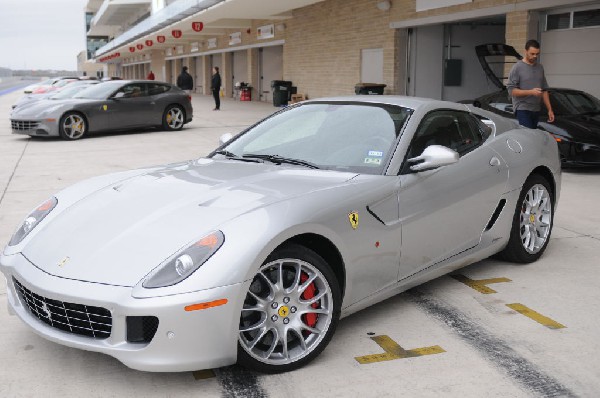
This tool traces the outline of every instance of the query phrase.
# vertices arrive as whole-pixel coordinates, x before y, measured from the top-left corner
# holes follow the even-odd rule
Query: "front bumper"
[[[58,127],[58,121],[51,119],[11,119],[12,134],[20,134],[34,136],[59,136]]]
[[[596,166],[600,166],[600,147],[592,144],[585,144],[567,141],[558,143],[561,158],[561,162],[564,167]]]
[[[130,368],[146,371],[168,372],[197,370],[220,367],[235,363],[237,359],[237,344],[240,310],[250,281],[191,293],[141,299],[131,297],[132,288],[89,283],[55,277],[41,271],[20,254],[10,255],[0,255],[0,269],[7,279],[7,297],[9,312],[14,313],[37,334],[53,342],[80,349],[104,353],[117,359]],[[15,289],[15,279],[28,290],[48,299],[109,309],[112,316],[112,329],[109,337],[101,339],[73,334],[53,327],[33,316],[29,309]],[[132,343],[127,340],[127,317],[153,316],[158,318],[158,329],[149,343]],[[185,311],[184,307],[194,304],[210,302],[227,298],[227,304],[202,310]]]

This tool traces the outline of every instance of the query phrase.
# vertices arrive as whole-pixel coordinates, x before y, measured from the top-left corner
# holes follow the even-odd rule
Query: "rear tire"
[[[164,130],[171,131],[176,131],[182,129],[185,122],[185,114],[183,109],[178,105],[169,105],[165,110],[163,117],[162,126]]]
[[[513,219],[509,242],[504,250],[498,254],[503,259],[511,262],[522,263],[529,263],[537,260],[544,252],[549,241],[553,224],[554,206],[554,195],[547,180],[539,175],[533,174],[526,180],[519,197]]]
[[[258,271],[249,288],[240,317],[238,344],[238,363],[250,369],[266,373],[276,373],[290,371],[301,367],[320,354],[330,341],[334,333],[340,316],[341,298],[339,285],[333,272],[325,260],[312,250],[298,244],[288,244],[274,251],[265,261]]]

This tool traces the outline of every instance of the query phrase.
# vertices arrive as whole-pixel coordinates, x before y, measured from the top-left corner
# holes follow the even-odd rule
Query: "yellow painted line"
[[[463,275],[451,275],[454,279],[478,291],[483,294],[490,294],[497,293],[496,291],[486,286],[486,285],[491,284],[498,283],[511,282],[511,280],[507,278],[496,278],[477,280],[473,280]]]
[[[567,328],[563,325],[519,303],[515,303],[513,304],[505,304],[510,308],[535,321],[551,329]]]
[[[354,358],[361,364],[367,364],[398,359],[402,359],[442,353],[446,351],[439,346],[435,346],[419,348],[410,350],[406,350],[399,345],[387,335],[370,337],[374,341],[385,351],[384,353],[367,355]]]
[[[194,376],[195,380],[200,380],[207,379],[215,377],[215,372],[211,369],[207,369],[205,370],[201,370],[192,372],[193,376]]]

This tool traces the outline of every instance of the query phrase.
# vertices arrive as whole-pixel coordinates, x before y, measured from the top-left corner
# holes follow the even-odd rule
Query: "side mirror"
[[[221,146],[225,144],[230,141],[233,137],[233,135],[229,133],[228,133],[221,135],[219,139],[219,143]]]
[[[438,145],[430,145],[425,149],[421,155],[407,160],[408,162],[413,163],[421,162],[410,167],[411,171],[419,171],[436,168],[458,162],[459,158],[459,154],[455,151],[446,147]]]
[[[115,99],[117,99],[125,97],[125,93],[123,92],[118,92],[110,98]]]

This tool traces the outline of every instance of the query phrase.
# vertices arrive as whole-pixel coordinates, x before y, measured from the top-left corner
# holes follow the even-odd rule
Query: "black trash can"
[[[277,107],[283,106],[287,105],[291,95],[292,81],[274,80],[271,83],[272,92],[273,96],[273,105]]]
[[[355,85],[355,94],[360,95],[383,95],[386,84],[368,83],[359,83]]]

